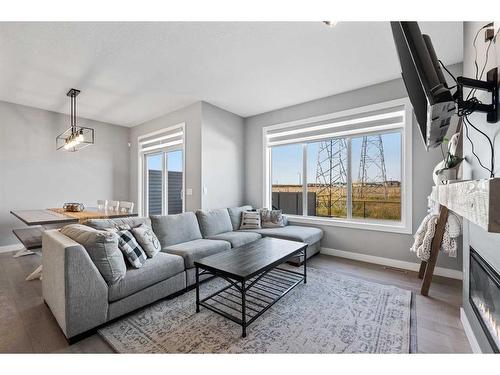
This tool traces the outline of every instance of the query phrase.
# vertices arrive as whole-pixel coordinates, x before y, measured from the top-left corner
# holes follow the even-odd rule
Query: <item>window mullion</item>
[[[302,216],[308,216],[308,199],[307,178],[307,145],[305,142],[302,146],[303,150],[303,160],[302,181],[303,186],[302,190],[303,194],[302,195]]]
[[[266,201],[263,202],[263,207],[270,208],[268,209],[273,209],[272,204],[272,180],[273,176],[272,165],[272,153],[270,148],[266,146],[266,151],[264,156],[265,158],[265,162],[267,171],[264,182],[265,186],[264,188],[265,190]]]
[[[162,193],[161,191],[162,197],[162,215],[167,215],[168,213],[168,201],[167,203],[168,195],[168,186],[167,157],[167,151],[162,151]]]
[[[351,144],[352,138],[348,136],[347,141],[347,199],[346,203],[347,209],[347,217],[348,219],[352,219],[352,172],[351,174],[352,168],[351,169],[352,160],[352,154],[351,150],[352,150]]]

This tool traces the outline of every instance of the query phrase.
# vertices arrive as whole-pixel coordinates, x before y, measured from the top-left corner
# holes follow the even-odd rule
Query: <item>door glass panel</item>
[[[162,154],[155,154],[153,155],[146,155],[147,174],[148,184],[148,190],[147,194],[148,200],[148,215],[162,215],[162,206],[163,202],[162,195],[162,183],[163,179],[162,166]]]
[[[168,214],[177,214],[182,213],[183,203],[182,199],[183,179],[183,153],[181,150],[167,152],[168,189],[167,195],[168,201]]]

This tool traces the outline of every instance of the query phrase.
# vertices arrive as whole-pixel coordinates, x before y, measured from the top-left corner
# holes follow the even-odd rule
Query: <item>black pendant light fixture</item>
[[[81,91],[73,88],[68,91],[67,96],[70,97],[70,128],[65,131],[56,137],[56,150],[64,150],[72,152],[78,151],[94,143],[94,129],[77,125],[76,104],[76,98]]]

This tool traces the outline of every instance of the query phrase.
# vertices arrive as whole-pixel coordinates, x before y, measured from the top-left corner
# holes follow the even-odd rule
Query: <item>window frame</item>
[[[164,171],[168,172],[167,159],[165,153],[173,151],[182,151],[182,166],[183,170],[182,179],[182,191],[181,195],[182,203],[182,212],[185,212],[185,202],[186,194],[185,190],[186,170],[185,139],[185,123],[180,123],[175,125],[163,128],[156,131],[141,135],[137,138],[138,154],[138,212],[140,216],[149,215],[148,210],[148,199],[147,195],[148,187],[147,166],[147,155],[162,154],[162,167]],[[168,141],[164,146],[159,145],[145,150],[141,148],[144,139],[150,138],[156,135],[160,138],[161,134],[172,131],[178,129],[182,132],[181,143],[175,142],[171,145]],[[162,192],[168,192],[168,173],[164,173],[162,180]],[[162,215],[168,213],[168,197],[162,196]]]
[[[347,197],[347,218],[332,218],[307,216],[307,199],[303,199],[303,215],[287,215],[290,222],[361,229],[408,234],[412,234],[412,136],[413,110],[408,98],[403,98],[380,103],[289,122],[262,127],[263,161],[263,180],[262,201],[264,207],[270,207],[272,199],[272,168],[271,151],[273,146],[279,146],[279,144],[269,145],[267,132],[305,125],[309,125],[322,121],[326,121],[349,116],[352,121],[358,121],[370,112],[388,110],[395,107],[401,106],[404,113],[402,123],[358,128],[351,131],[346,130],[335,132],[335,127],[332,128],[331,138],[346,138],[348,146],[348,156],[347,166],[348,172]],[[352,218],[352,196],[351,139],[373,134],[395,133],[399,131],[401,135],[401,221],[388,221],[384,220]],[[288,144],[298,143],[303,145],[303,167],[302,171],[303,195],[307,190],[307,144],[319,140],[313,139],[301,140],[299,137],[297,142],[287,142]]]

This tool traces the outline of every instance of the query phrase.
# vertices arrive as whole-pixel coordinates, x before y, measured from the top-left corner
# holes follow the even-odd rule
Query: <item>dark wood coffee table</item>
[[[301,282],[305,284],[307,280],[306,243],[270,238],[264,238],[245,245],[204,258],[194,262],[196,269],[196,312],[200,312],[200,305],[231,320],[242,326],[242,337],[246,337],[246,328],[274,304]],[[200,279],[201,275],[213,275],[225,280],[230,284],[200,300]],[[304,255],[303,272],[296,272],[279,266],[290,259]]]

